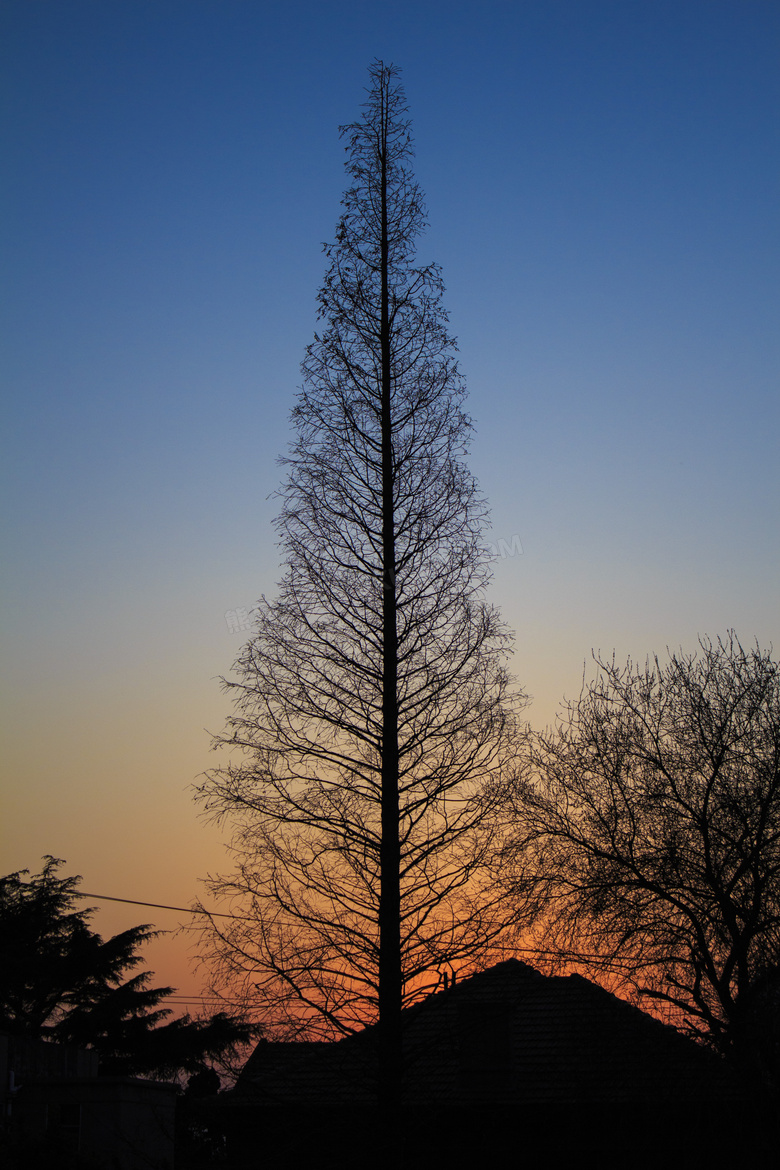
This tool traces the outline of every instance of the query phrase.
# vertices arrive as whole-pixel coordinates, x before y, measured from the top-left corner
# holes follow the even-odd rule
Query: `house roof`
[[[404,1013],[406,1092],[411,1101],[422,1104],[450,1105],[477,1099],[499,1105],[520,1099],[527,1104],[679,1101],[732,1095],[731,1081],[722,1061],[679,1033],[579,975],[552,978],[513,958],[433,994]],[[240,1076],[236,1093],[269,1104],[327,1104],[371,1102],[373,1096],[375,1028],[368,1029],[335,1043],[259,1043]]]

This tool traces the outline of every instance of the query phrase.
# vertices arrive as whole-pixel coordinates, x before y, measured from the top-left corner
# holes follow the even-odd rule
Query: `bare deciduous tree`
[[[237,662],[238,679],[225,683],[236,708],[220,744],[244,754],[208,776],[198,790],[207,809],[232,824],[236,871],[212,883],[216,892],[235,896],[245,918],[216,933],[223,971],[255,990],[271,1024],[286,1023],[307,1034],[337,1037],[378,1019],[380,1100],[397,1101],[401,1076],[400,1013],[447,964],[475,966],[507,922],[507,905],[490,889],[488,863],[495,850],[500,781],[513,751],[516,707],[505,668],[509,634],[484,598],[490,562],[482,537],[486,507],[463,460],[472,431],[443,308],[440,271],[415,262],[415,240],[426,224],[422,196],[409,167],[412,150],[404,97],[395,68],[376,63],[363,119],[345,128],[350,181],[318,306],[323,326],[303,362],[304,385],[292,414],[297,434],[289,455],[278,526],[287,569],[276,601],[259,604],[257,631]]]
[[[663,666],[656,658],[642,669],[599,660],[600,676],[567,706],[556,729],[533,740],[530,771],[517,792],[524,883],[534,879],[548,893],[545,946],[616,972],[640,995],[667,1006],[689,1029],[726,1050],[755,1057],[760,1050],[769,1066],[777,1060],[780,978],[780,669],[767,651],[743,649],[733,633],[715,644],[703,639],[698,654],[674,653]]]

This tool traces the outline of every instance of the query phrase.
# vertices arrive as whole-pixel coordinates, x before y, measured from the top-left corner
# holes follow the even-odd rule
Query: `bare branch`
[[[418,265],[414,247],[426,221],[423,198],[410,169],[412,147],[404,97],[394,69],[377,64],[363,120],[345,128],[350,179],[318,303],[321,326],[303,361],[303,386],[292,414],[296,435],[286,458],[278,532],[287,567],[277,600],[257,607],[257,632],[236,663],[237,677],[225,684],[236,705],[219,745],[234,750],[232,762],[211,772],[198,789],[206,810],[231,824],[236,871],[212,882],[212,891],[235,899],[253,920],[220,925],[213,938],[225,974],[262,994],[267,1022],[299,1034],[335,1036],[380,1018],[380,1026],[418,995],[444,961],[477,966],[515,912],[491,883],[491,863],[501,844],[503,807],[499,794],[516,752],[518,703],[505,670],[510,635],[483,595],[490,575],[483,535],[487,507],[464,461],[471,433],[436,265]]]

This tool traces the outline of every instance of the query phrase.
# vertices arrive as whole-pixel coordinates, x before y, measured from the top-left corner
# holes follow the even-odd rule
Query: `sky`
[[[780,7],[772,0],[355,0],[2,0],[2,388],[3,800],[0,872],[39,867],[44,853],[63,858],[89,893],[183,907],[204,893],[200,878],[228,867],[228,828],[205,824],[192,800],[192,783],[219,760],[209,750],[230,709],[220,687],[247,636],[241,615],[282,576],[272,523],[301,359],[316,327],[316,299],[346,182],[338,126],[358,119],[373,59],[401,67],[430,221],[418,257],[440,263],[476,428],[470,464],[491,504],[495,574],[490,596],[516,634],[513,672],[533,700],[527,715],[537,728],[550,722],[562,697],[576,697],[593,651],[638,660],[735,629],[743,643],[780,646],[778,319],[778,146]],[[96,928],[107,934],[146,921],[167,932],[144,952],[158,979],[194,999],[204,988],[179,913],[97,901]]]

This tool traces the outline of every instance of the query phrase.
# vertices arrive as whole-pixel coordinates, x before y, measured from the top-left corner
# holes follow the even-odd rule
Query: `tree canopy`
[[[400,1008],[435,984],[440,967],[477,964],[507,922],[508,904],[490,890],[488,863],[496,848],[494,811],[501,777],[514,750],[514,701],[505,667],[510,635],[484,597],[490,566],[483,535],[486,506],[464,461],[472,430],[444,310],[440,269],[416,260],[416,242],[426,223],[424,200],[412,174],[410,125],[397,69],[375,63],[362,120],[341,129],[347,145],[348,188],[318,303],[322,325],[304,359],[278,527],[286,568],[277,600],[258,604],[256,630],[226,687],[236,707],[220,746],[236,749],[230,763],[207,776],[199,791],[207,809],[230,823],[236,872],[212,883],[216,892],[236,898],[243,918],[217,930],[217,950],[228,976],[253,990],[273,1023],[332,1038],[378,1019],[384,1041],[385,1096],[399,1080]]]
[[[577,700],[566,705],[556,729],[532,738],[528,769],[515,790],[520,842],[515,849],[519,885],[542,887],[547,897],[545,946],[615,974],[644,999],[668,1007],[676,1021],[730,1054],[780,1072],[780,668],[767,650],[743,648],[733,633],[715,643],[702,639],[697,654],[671,653],[666,663],[655,658],[642,668],[598,659],[599,674]]]
[[[171,1018],[172,1010],[160,1006],[173,988],[151,986],[152,974],[136,969],[143,963],[138,949],[156,933],[143,924],[104,940],[89,925],[95,909],[81,906],[78,876],[60,877],[58,871],[63,862],[49,856],[39,874],[19,871],[0,878],[0,952],[4,957],[0,970],[0,1030],[97,1050],[101,1073],[147,1076],[164,1079],[182,1072],[197,1073],[236,1046],[249,1041],[257,1030],[238,1019],[221,1012],[207,1019]]]

